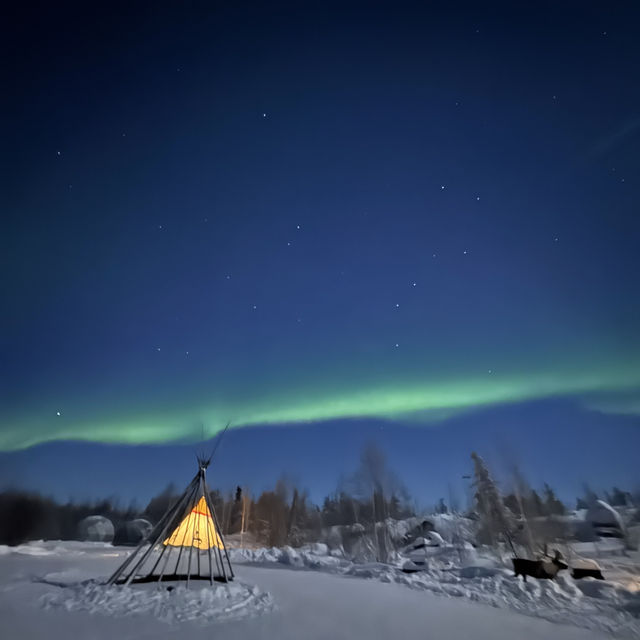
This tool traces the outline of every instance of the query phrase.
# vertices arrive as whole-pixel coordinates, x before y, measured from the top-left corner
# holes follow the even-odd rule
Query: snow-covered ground
[[[49,542],[24,545],[14,548],[0,547],[0,619],[3,638],[52,639],[73,637],[103,639],[174,638],[185,633],[196,640],[219,632],[227,638],[247,639],[262,638],[351,638],[426,637],[442,640],[469,638],[498,640],[505,638],[594,640],[615,637],[640,637],[640,593],[614,583],[591,580],[574,581],[565,573],[556,582],[531,580],[526,584],[512,577],[512,572],[490,558],[468,557],[464,563],[457,562],[449,549],[430,561],[429,571],[408,575],[386,564],[354,564],[321,544],[301,550],[285,549],[233,550],[237,579],[230,585],[168,591],[152,585],[105,588],[99,581],[111,573],[131,550],[97,543]],[[624,558],[630,575],[636,570],[633,559]]]
[[[590,578],[575,581],[567,572],[560,573],[555,581],[530,579],[526,583],[514,577],[509,558],[500,559],[487,555],[479,554],[472,548],[459,549],[451,546],[426,550],[428,570],[407,574],[399,570],[402,560],[395,566],[379,563],[355,564],[328,550],[326,546],[317,544],[298,550],[287,547],[280,549],[234,550],[232,554],[234,561],[263,565],[270,562],[285,566],[312,569],[406,586],[412,589],[451,598],[459,598],[496,607],[509,609],[555,622],[573,625],[623,637],[640,637],[640,556],[619,556],[619,546],[612,547],[608,556],[601,547],[598,558],[607,580],[601,581]],[[581,551],[594,556],[593,548],[583,544]]]

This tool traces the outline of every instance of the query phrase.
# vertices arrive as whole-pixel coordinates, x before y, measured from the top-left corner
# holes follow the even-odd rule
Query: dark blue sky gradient
[[[139,3],[98,8],[76,3],[14,7],[8,17],[13,64],[9,67],[3,122],[0,255],[3,309],[0,319],[0,449],[4,449],[3,481],[68,495],[151,494],[163,483],[159,468],[179,484],[190,477],[192,445],[179,444],[198,436],[201,421],[211,436],[227,422],[246,427],[229,433],[220,482],[265,488],[281,471],[290,471],[317,497],[335,486],[337,476],[354,468],[362,443],[375,437],[420,499],[434,500],[466,470],[473,445],[491,459],[507,440],[533,478],[546,478],[567,496],[585,479],[602,486],[639,480],[629,457],[640,431],[640,188],[640,110],[638,9],[630,5],[559,3],[514,4],[328,3],[223,5],[197,2],[172,6]],[[453,419],[425,425],[418,417],[440,410]]]

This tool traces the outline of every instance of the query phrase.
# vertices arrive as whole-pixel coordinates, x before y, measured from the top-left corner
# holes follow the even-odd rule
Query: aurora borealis
[[[484,10],[471,4],[448,10],[413,4],[328,4],[314,9],[284,5],[225,7],[203,3],[171,8],[121,8],[97,17],[73,2],[63,8],[15,9],[13,39],[24,54],[11,72],[2,193],[3,312],[1,322],[0,451],[13,452],[57,441],[168,446],[213,437],[228,421],[235,427],[307,429],[367,420],[432,432],[475,412],[560,400],[601,420],[625,415],[640,428],[640,193],[638,184],[640,88],[635,81],[640,58],[631,13],[542,5],[526,8],[497,3]],[[579,419],[565,427],[582,434]]]
[[[233,427],[275,424],[302,424],[306,422],[348,418],[379,417],[419,424],[437,423],[458,413],[493,405],[561,396],[576,396],[585,407],[592,404],[603,411],[627,413],[624,392],[637,391],[640,378],[634,361],[628,367],[616,362],[616,371],[607,371],[600,363],[598,374],[575,369],[542,373],[534,372],[525,377],[514,374],[473,379],[444,382],[433,379],[422,382],[410,381],[376,387],[373,381],[363,388],[340,392],[335,389],[304,393],[292,386],[286,394],[275,391],[252,402],[240,399],[233,403],[221,401],[211,406],[195,402],[181,408],[159,405],[144,413],[129,408],[120,415],[96,417],[89,408],[76,417],[56,416],[63,426],[51,430],[51,417],[38,421],[28,416],[17,422],[24,431],[16,432],[9,430],[2,434],[1,444],[5,450],[27,446],[50,439],[91,440],[102,442],[137,444],[169,442],[173,440],[191,439],[196,441],[204,435],[211,438],[234,416]],[[618,402],[611,401],[611,393],[620,395]]]

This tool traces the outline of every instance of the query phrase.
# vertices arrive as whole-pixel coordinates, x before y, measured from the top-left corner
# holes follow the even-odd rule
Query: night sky
[[[495,463],[516,458],[534,482],[553,481],[560,495],[573,496],[584,479],[599,487],[640,483],[640,50],[640,11],[631,3],[471,3],[140,3],[120,5],[30,3],[7,15],[9,58],[2,110],[0,390],[0,483],[45,491],[64,498],[118,494],[145,500],[171,480],[185,485],[194,469],[193,448],[232,422],[216,463],[219,485],[266,488],[284,470],[319,497],[354,467],[363,443],[376,440],[417,498],[433,501],[468,471],[471,446]]]

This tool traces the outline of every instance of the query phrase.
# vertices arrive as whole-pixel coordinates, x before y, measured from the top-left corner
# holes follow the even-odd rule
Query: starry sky
[[[231,421],[219,482],[267,484],[281,471],[290,471],[319,496],[356,462],[361,444],[374,438],[425,501],[441,493],[449,478],[465,472],[472,443],[490,458],[517,456],[534,477],[551,478],[567,493],[595,473],[594,484],[640,482],[634,450],[640,449],[640,159],[639,10],[630,4],[514,3],[232,3],[119,3],[99,9],[69,2],[13,7],[9,43],[15,58],[8,72],[3,120],[0,258],[3,270],[0,327],[0,484],[46,488],[58,495],[132,494],[133,482],[146,497],[162,486],[172,458],[178,483],[189,479],[194,443],[207,441]],[[93,470],[94,479],[80,489],[68,466]],[[533,462],[552,447],[556,462],[542,474]]]

